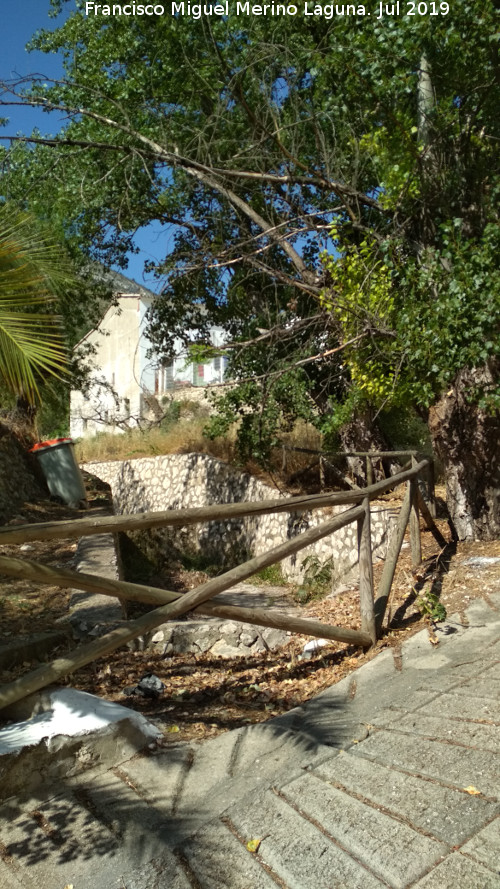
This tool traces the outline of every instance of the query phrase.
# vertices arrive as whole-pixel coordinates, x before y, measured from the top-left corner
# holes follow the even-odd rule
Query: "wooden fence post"
[[[434,460],[431,459],[420,484],[422,494],[432,518],[435,520],[436,516],[435,481],[435,471]]]
[[[385,562],[374,605],[376,630],[378,637],[382,628],[383,621],[399,554],[404,537],[409,518],[411,505],[411,492],[410,483],[408,483],[404,500],[401,509],[396,530],[389,543]]]
[[[359,518],[363,512],[363,506],[354,507],[282,544],[261,555],[256,556],[219,576],[210,580],[172,602],[161,606],[123,627],[118,628],[88,644],[80,647],[66,657],[43,666],[0,688],[0,709],[22,698],[100,657],[110,653],[134,638],[157,627],[167,621],[196,608],[215,596],[254,574],[262,568],[276,563]],[[361,631],[350,631],[361,646],[370,642]]]
[[[410,520],[410,535],[412,562],[412,567],[415,568],[421,563],[422,559],[418,498],[419,491],[418,486],[418,476],[409,481],[411,501]],[[412,467],[416,465],[417,461],[415,457],[412,457]]]
[[[319,472],[320,490],[323,491],[325,486],[325,481],[324,458],[320,453],[319,460]]]
[[[373,571],[371,541],[371,525],[370,502],[368,497],[363,501],[364,513],[357,521],[358,529],[359,577],[359,587],[361,622],[361,629],[370,636],[373,645],[377,640],[374,611],[373,584]]]
[[[428,460],[423,460],[415,467],[372,485],[370,489],[354,489],[332,493],[296,496],[291,498],[249,503],[233,503],[204,507],[170,510],[93,518],[77,519],[64,522],[64,534],[61,530],[61,522],[52,522],[24,525],[14,527],[6,526],[0,528],[0,545],[28,542],[32,540],[66,539],[106,533],[116,533],[120,531],[141,530],[164,526],[175,527],[213,521],[226,521],[232,518],[287,512],[299,512],[334,505],[343,505],[361,502],[366,495],[373,499],[411,478],[428,465]]]
[[[366,456],[366,486],[369,487],[373,484],[373,465],[371,456]]]

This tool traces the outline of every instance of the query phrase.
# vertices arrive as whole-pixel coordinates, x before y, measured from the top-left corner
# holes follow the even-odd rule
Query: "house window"
[[[173,363],[164,366],[164,389],[167,390],[174,388],[174,368]]]
[[[193,383],[196,387],[204,384],[204,364],[193,364]]]

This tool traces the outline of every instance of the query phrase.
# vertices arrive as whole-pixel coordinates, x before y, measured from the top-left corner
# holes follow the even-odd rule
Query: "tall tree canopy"
[[[137,229],[155,219],[171,232],[170,246],[156,269],[165,286],[152,315],[151,335],[167,357],[175,337],[188,338],[190,329],[204,333],[212,322],[223,323],[237,348],[229,350],[231,374],[244,382],[226,397],[225,408],[268,423],[284,413],[306,416],[318,410],[336,426],[351,410],[413,404],[428,416],[434,440],[444,460],[453,518],[460,537],[498,533],[499,439],[498,173],[499,99],[498,15],[492,0],[454,2],[426,5],[426,13],[410,15],[411,3],[398,16],[359,15],[273,15],[211,15],[113,16],[73,14],[59,30],[35,37],[36,47],[65,55],[66,79],[54,84],[38,81],[6,85],[4,100],[30,102],[67,113],[67,124],[57,137],[13,141],[4,159],[8,195],[62,221],[70,237],[91,254],[112,263],[125,258]],[[51,0],[56,13],[65,0]]]

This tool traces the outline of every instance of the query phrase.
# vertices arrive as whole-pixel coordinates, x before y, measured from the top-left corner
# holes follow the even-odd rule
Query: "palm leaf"
[[[57,297],[73,280],[60,246],[52,243],[40,232],[29,214],[17,212],[5,205],[0,210],[0,375],[10,390],[32,402],[40,399],[39,384],[48,374],[59,378],[66,373],[66,351],[60,317],[51,310]]]

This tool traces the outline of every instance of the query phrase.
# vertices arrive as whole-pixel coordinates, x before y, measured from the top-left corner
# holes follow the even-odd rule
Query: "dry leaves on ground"
[[[422,535],[423,567],[416,575],[412,572],[409,545],[403,549],[398,564],[389,606],[390,625],[375,647],[368,652],[340,643],[329,643],[308,659],[301,658],[308,637],[294,636],[280,649],[246,658],[221,659],[208,654],[164,656],[150,652],[118,651],[80,670],[67,680],[67,684],[140,711],[163,728],[166,743],[213,737],[223,731],[263,721],[292,709],[342,679],[385,647],[393,647],[396,664],[402,640],[428,625],[416,605],[423,588],[436,589],[449,614],[462,614],[473,597],[487,595],[499,582],[500,564],[492,564],[479,568],[464,561],[472,555],[500,556],[500,541],[481,544],[459,544],[457,552],[441,552],[430,533],[424,531]],[[68,591],[0,578],[3,594],[0,615],[0,642],[8,642],[16,635],[57,628],[58,622],[67,612]],[[336,596],[313,601],[303,607],[304,616],[345,627],[357,628],[360,624],[358,591],[354,588]],[[74,541],[35,543],[26,556],[44,563],[71,566],[74,555]],[[154,673],[165,685],[165,692],[157,699],[124,696],[123,688],[136,684],[145,673]],[[29,521],[72,518],[75,512],[49,504],[29,506],[23,510],[23,519]],[[178,588],[190,588],[204,578],[179,570]],[[32,668],[28,663],[2,673],[0,680],[5,683]],[[374,566],[375,587],[384,565],[380,562]],[[18,547],[4,547],[2,551],[19,556]],[[440,522],[441,532],[446,533],[446,523]]]

